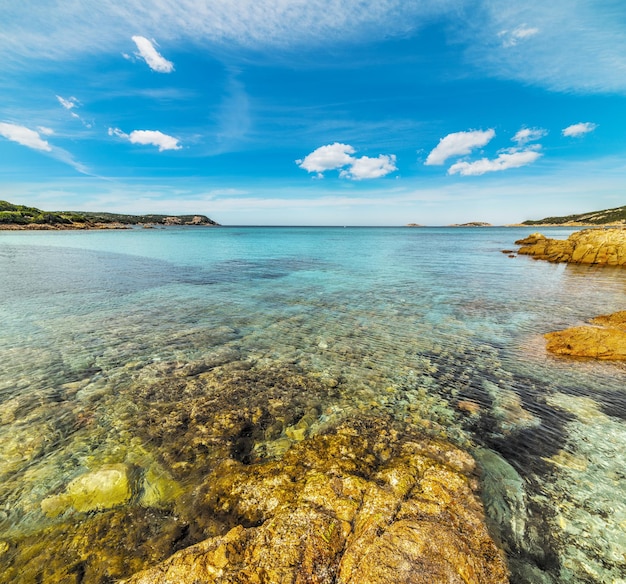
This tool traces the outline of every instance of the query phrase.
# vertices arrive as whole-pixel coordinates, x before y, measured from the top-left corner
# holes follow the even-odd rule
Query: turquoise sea
[[[383,414],[448,439],[472,453],[480,465],[483,499],[493,533],[505,548],[514,583],[626,583],[626,364],[552,357],[546,354],[543,333],[580,324],[595,316],[626,309],[626,269],[553,264],[502,252],[537,228],[434,228],[172,227],[115,231],[0,232],[0,582],[113,582],[223,528],[193,510],[194,490],[208,471],[226,456],[250,463],[280,457],[292,444],[353,416]],[[123,495],[108,508],[71,507],[69,493],[78,479],[101,469],[132,468],[132,496]],[[194,392],[194,379],[202,372],[216,388],[211,398]],[[572,229],[543,228],[545,235],[565,238]],[[55,580],[54,566],[75,566]],[[85,578],[92,566],[99,564],[98,580]]]

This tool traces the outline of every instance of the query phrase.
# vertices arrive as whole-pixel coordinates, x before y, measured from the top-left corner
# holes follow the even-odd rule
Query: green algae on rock
[[[71,481],[63,493],[44,499],[41,504],[42,511],[53,518],[70,507],[79,512],[87,512],[113,508],[128,502],[132,495],[132,484],[131,469],[123,464],[106,466],[91,472],[83,474]]]
[[[280,460],[250,465],[227,459],[206,478],[193,506],[212,510],[215,514],[231,518],[232,528],[224,535],[215,536],[179,552],[167,560],[124,581],[128,584],[152,584],[206,582],[257,582],[380,583],[429,583],[438,582],[487,584],[508,582],[508,573],[502,556],[485,527],[483,510],[476,493],[478,487],[472,457],[452,445],[414,433],[400,433],[389,420],[362,419],[341,425],[336,431],[298,442]]]

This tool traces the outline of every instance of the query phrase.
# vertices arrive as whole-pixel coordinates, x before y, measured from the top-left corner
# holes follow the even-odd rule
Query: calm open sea
[[[580,324],[594,316],[626,309],[626,269],[553,264],[501,253],[536,228],[177,228],[112,231],[0,232],[0,582],[54,581],[52,565],[74,566],[77,583],[97,548],[104,581],[132,572],[220,529],[205,522],[196,528],[189,500],[201,480],[230,446],[230,455],[248,463],[281,456],[290,444],[352,416],[384,414],[450,440],[473,453],[482,471],[483,498],[494,534],[506,550],[515,583],[626,582],[626,367],[620,364],[556,358],[546,355],[542,333]],[[199,371],[238,391],[203,404],[208,426],[226,410],[232,418],[238,403],[263,410],[269,379],[280,380],[285,419],[252,421],[236,436],[211,430],[211,442],[192,434],[199,403],[190,388]],[[104,468],[133,468],[131,495],[108,508],[81,508],[68,494],[77,478]],[[565,238],[572,229],[545,228],[543,234]],[[309,395],[306,383],[286,383],[295,378],[316,381]],[[185,531],[174,527],[186,511]]]

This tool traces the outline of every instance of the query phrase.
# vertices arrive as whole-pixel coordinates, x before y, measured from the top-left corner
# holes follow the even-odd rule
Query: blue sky
[[[441,225],[479,220],[499,224],[626,205],[626,4],[621,0],[333,0],[84,0],[75,3],[64,0],[0,0],[0,198],[53,210],[100,210],[124,212],[204,213],[223,224]]]

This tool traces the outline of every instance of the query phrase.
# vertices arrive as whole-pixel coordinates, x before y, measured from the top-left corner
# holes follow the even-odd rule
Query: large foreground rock
[[[509,582],[503,556],[490,537],[485,526],[482,506],[476,494],[477,484],[473,458],[449,444],[418,436],[400,436],[383,422],[371,420],[343,426],[335,433],[304,440],[289,450],[281,460],[251,466],[229,459],[211,473],[193,504],[214,509],[215,514],[234,518],[233,526],[225,535],[213,537],[176,553],[167,560],[124,581],[128,584],[242,583],[429,584],[492,584]]]
[[[588,357],[606,360],[626,360],[626,310],[612,314],[600,316],[591,320],[592,326],[579,326],[560,331],[548,333],[544,335],[547,340],[547,350],[555,354],[582,357]]]
[[[626,229],[615,228],[611,229],[588,229],[572,233],[567,240],[550,239],[539,233],[535,233],[524,239],[514,242],[522,246],[517,253],[528,255],[553,262],[564,262],[586,264],[602,264],[620,266],[626,266]]]

